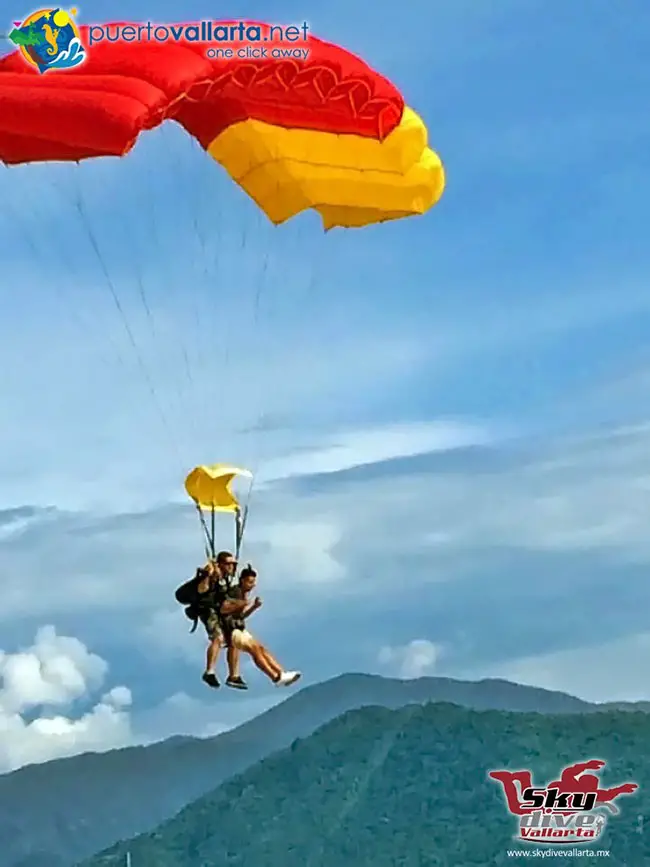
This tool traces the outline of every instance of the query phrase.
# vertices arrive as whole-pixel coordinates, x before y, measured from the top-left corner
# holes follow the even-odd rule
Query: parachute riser
[[[193,498],[206,541],[205,550],[207,559],[213,559],[217,557],[216,534],[216,507],[211,507],[210,512],[210,521],[209,526],[199,501]],[[235,509],[235,559],[239,561],[242,549],[244,536],[249,513],[250,502],[253,488],[253,481],[252,479],[247,493],[245,506],[242,510],[238,505]]]
[[[213,508],[211,515],[211,525],[209,529],[202,509],[198,502],[195,501],[197,511],[206,540],[206,544],[205,548],[207,559],[216,558],[215,537],[215,512]]]
[[[205,551],[207,558],[216,558],[217,553],[216,546],[216,531],[215,520],[216,510],[212,509],[210,513],[210,525],[208,526],[204,513],[200,506],[196,504],[197,510],[203,531],[206,540]],[[248,514],[248,505],[242,510],[237,509],[235,513],[235,540],[236,560],[240,557]]]
[[[248,510],[248,506],[246,506],[243,511],[237,509],[235,517],[235,557],[238,562],[239,560],[243,542],[243,538]]]
[[[251,498],[253,490],[254,478],[251,479],[246,498],[246,502],[242,512],[238,507],[235,518],[236,524],[235,530],[236,558],[239,561],[243,544],[244,535],[248,518]]]

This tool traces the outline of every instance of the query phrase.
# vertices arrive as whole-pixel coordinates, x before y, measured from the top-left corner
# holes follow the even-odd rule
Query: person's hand
[[[255,597],[253,605],[257,609],[261,607],[262,607],[263,602],[261,598],[259,597]]]

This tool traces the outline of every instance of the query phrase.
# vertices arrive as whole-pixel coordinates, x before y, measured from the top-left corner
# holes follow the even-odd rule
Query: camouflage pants
[[[224,634],[221,620],[217,612],[213,609],[209,609],[200,613],[200,619],[204,626],[207,635],[210,641],[219,640],[222,645],[224,644]]]

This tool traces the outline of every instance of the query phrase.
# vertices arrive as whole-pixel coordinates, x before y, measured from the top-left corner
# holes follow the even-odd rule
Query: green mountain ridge
[[[481,867],[513,863],[508,850],[534,848],[532,844],[513,842],[517,822],[507,811],[499,784],[487,777],[489,769],[531,769],[535,781],[542,784],[557,778],[561,768],[578,761],[599,757],[608,761],[602,777],[605,786],[633,780],[640,784],[636,794],[620,798],[620,814],[609,818],[603,838],[586,848],[611,850],[608,863],[633,867],[650,864],[650,828],[643,834],[643,818],[650,813],[650,734],[646,714],[617,711],[580,715],[547,715],[471,710],[448,704],[434,703],[393,710],[374,707],[349,712],[202,797],[152,832],[115,846],[82,863],[79,867],[118,867],[130,852],[132,867],[279,867]],[[586,855],[579,859],[582,865],[603,864],[603,858]]]
[[[207,740],[176,737],[161,743],[98,754],[91,753],[31,766],[0,777],[0,841],[3,867],[67,867],[118,841],[154,828],[189,803],[274,752],[288,747],[296,738],[305,737],[330,720],[351,709],[372,705],[393,708],[432,701],[444,701],[471,708],[552,713],[588,713],[600,711],[608,706],[593,705],[565,694],[491,679],[474,682],[440,678],[399,681],[371,675],[350,674],[304,688],[270,710],[231,731]]]

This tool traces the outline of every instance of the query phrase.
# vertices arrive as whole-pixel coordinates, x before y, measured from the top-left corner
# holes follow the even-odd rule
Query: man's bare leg
[[[278,680],[283,672],[283,668],[267,649],[267,648],[262,645],[258,645],[258,651],[264,658],[268,668],[273,671],[273,679]]]
[[[273,681],[276,685],[285,686],[289,686],[296,682],[301,677],[301,673],[297,671],[287,671],[282,667],[274,656],[270,653],[266,647],[258,645],[259,652],[264,659],[268,668],[274,671]]]
[[[262,648],[257,644],[253,644],[251,647],[246,649],[257,668],[261,671],[270,679],[274,682],[277,682],[279,675],[276,668],[272,665],[268,663],[265,655],[262,651]]]
[[[207,684],[213,687],[219,687],[219,682],[216,673],[216,668],[221,648],[221,638],[217,636],[211,640],[207,648],[206,661],[206,668],[202,678]]]
[[[221,648],[221,642],[219,636],[210,641],[207,649],[206,664],[206,673],[216,673],[216,668]]]
[[[238,648],[231,646],[229,646],[227,650],[227,661],[229,674],[229,678],[234,679],[240,678],[240,652]]]
[[[240,671],[240,650],[233,646],[229,646],[227,655],[228,665],[228,677],[226,681],[226,685],[232,688],[243,690],[247,690],[248,686],[241,676]]]
[[[264,646],[256,642],[250,652],[258,668],[266,673],[276,685],[287,686],[291,685],[297,681],[300,677],[300,672],[286,672],[278,662]]]

